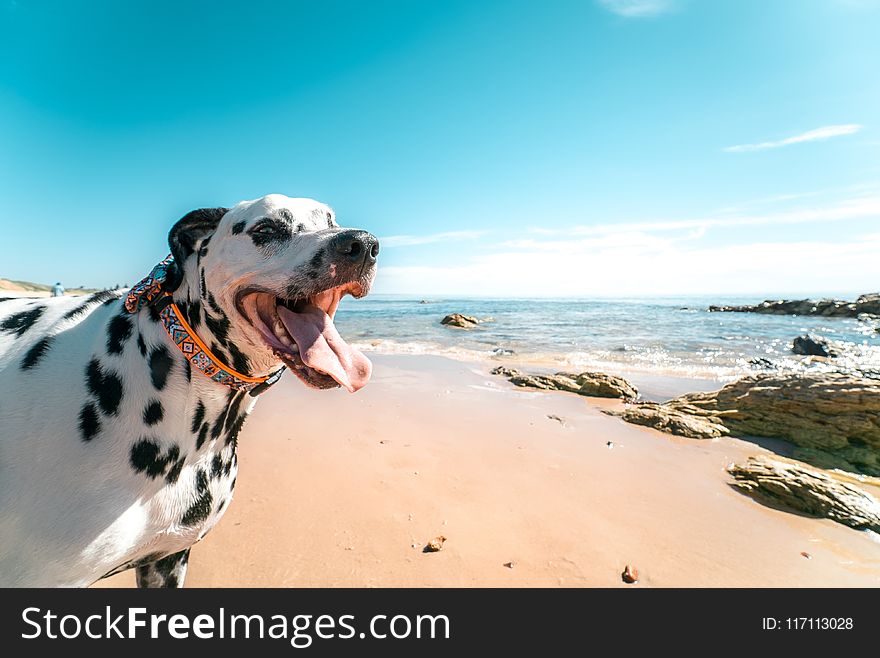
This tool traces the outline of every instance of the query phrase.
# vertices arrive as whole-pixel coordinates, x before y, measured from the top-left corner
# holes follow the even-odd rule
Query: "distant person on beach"
[[[52,296],[54,297],[63,296],[65,292],[64,288],[60,282],[56,282],[52,289]]]

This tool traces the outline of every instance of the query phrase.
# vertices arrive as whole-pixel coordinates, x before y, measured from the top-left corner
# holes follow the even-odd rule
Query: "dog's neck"
[[[174,302],[198,337],[224,365],[244,375],[251,376],[268,376],[283,365],[265,348],[256,344],[252,338],[240,325],[244,322],[238,311],[233,308],[225,308],[222,301],[205,285],[203,271],[196,252],[183,265],[184,276],[180,285],[173,294]]]

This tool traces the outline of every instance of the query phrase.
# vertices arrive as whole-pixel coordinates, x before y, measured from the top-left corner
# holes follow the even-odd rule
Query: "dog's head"
[[[342,386],[353,392],[366,384],[372,370],[369,360],[345,342],[335,329],[333,318],[341,298],[348,293],[357,298],[367,295],[375,275],[379,241],[366,231],[338,227],[333,210],[317,201],[274,194],[227,208],[200,209],[187,214],[170,230],[169,243],[177,265],[169,277],[169,285],[198,335],[207,334],[203,340],[231,360],[227,363],[246,374],[266,373],[285,363],[304,383],[317,388]]]

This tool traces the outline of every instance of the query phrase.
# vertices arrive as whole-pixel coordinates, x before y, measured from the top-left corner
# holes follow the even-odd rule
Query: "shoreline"
[[[376,365],[372,383],[358,393],[305,390],[295,378],[287,377],[259,403],[240,436],[240,480],[230,510],[212,533],[192,549],[188,586],[360,587],[509,586],[683,587],[880,586],[880,545],[876,536],[821,519],[803,517],[763,506],[731,488],[726,465],[768,451],[756,444],[726,437],[707,441],[683,439],[627,424],[600,411],[621,406],[618,401],[518,389],[487,372],[495,363],[473,364],[437,356],[370,355]],[[619,575],[628,563],[640,571],[640,583],[626,586]],[[100,582],[97,586],[133,586],[133,571]],[[423,545],[440,534],[448,537],[442,552],[422,553]]]

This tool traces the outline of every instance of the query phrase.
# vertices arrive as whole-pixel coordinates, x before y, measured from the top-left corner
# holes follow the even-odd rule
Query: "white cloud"
[[[666,12],[674,7],[674,2],[671,0],[598,0],[599,5],[608,10],[616,14],[630,18],[635,18],[653,16]]]
[[[644,245],[636,249],[627,246],[597,247],[587,245],[561,253],[557,249],[539,250],[526,248],[484,255],[463,266],[408,266],[379,268],[375,292],[412,294],[417,296],[455,294],[526,297],[561,296],[640,296],[690,294],[723,295],[818,294],[837,291],[866,291],[875,289],[880,281],[880,235],[870,235],[848,242],[830,243],[826,241],[768,242],[712,247],[702,247],[673,242],[650,248]]]
[[[471,240],[479,238],[488,232],[484,230],[464,230],[460,231],[443,232],[425,235],[401,235],[381,237],[379,240],[382,247],[394,247],[411,246],[429,244],[438,242]]]
[[[641,296],[687,294],[728,295],[816,294],[876,289],[880,281],[880,234],[875,231],[880,222],[880,197],[850,199],[834,206],[763,215],[578,227],[557,230],[539,229],[519,239],[487,244],[487,250],[460,265],[380,266],[375,291],[418,295],[537,296]],[[704,232],[712,227],[820,222],[829,224],[845,220],[866,220],[867,234],[836,240],[789,240],[769,241],[758,233],[751,243],[730,245],[706,244]]]
[[[880,196],[867,196],[862,198],[848,199],[834,206],[812,208],[765,214],[737,215],[679,220],[665,220],[650,222],[639,222],[577,226],[558,229],[536,228],[531,229],[531,233],[539,235],[603,235],[636,232],[664,232],[680,230],[691,230],[703,232],[711,228],[774,225],[790,225],[823,222],[833,222],[880,217]]]
[[[861,130],[863,126],[859,124],[843,124],[822,127],[797,135],[776,141],[765,142],[752,144],[744,144],[727,147],[721,150],[727,152],[752,152],[782,147],[798,143],[829,139],[835,137],[853,134]]]

